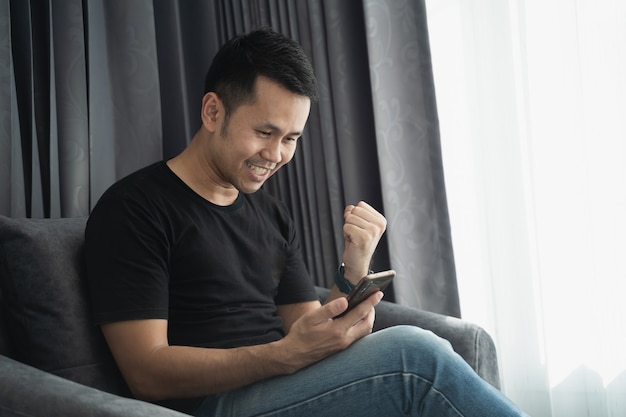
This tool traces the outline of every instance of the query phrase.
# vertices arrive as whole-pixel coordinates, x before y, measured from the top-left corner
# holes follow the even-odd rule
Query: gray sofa
[[[155,405],[133,399],[114,362],[99,329],[91,324],[83,276],[82,247],[85,218],[57,219],[11,219],[0,215],[0,416],[151,416],[179,416],[183,414]],[[450,341],[456,351],[487,381],[499,388],[498,368],[494,344],[489,335],[479,327],[461,320],[389,303],[383,301],[377,308],[375,330],[397,324],[412,324],[428,329]],[[324,297],[328,290],[319,288],[320,298]]]

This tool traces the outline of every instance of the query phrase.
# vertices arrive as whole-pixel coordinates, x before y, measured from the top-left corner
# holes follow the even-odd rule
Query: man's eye
[[[263,136],[269,136],[271,135],[271,131],[264,131],[260,130],[257,132]]]

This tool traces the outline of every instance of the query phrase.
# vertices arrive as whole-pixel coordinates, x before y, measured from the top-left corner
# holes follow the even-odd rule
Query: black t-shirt
[[[86,231],[86,249],[87,271],[95,320],[98,324],[135,319],[167,319],[169,344],[224,348],[267,343],[284,337],[281,320],[276,314],[276,305],[317,300],[317,294],[305,268],[293,223],[286,209],[274,198],[262,191],[251,194],[240,194],[235,203],[225,207],[215,205],[200,197],[175,175],[162,161],[134,173],[115,184],[103,195],[90,216]]]

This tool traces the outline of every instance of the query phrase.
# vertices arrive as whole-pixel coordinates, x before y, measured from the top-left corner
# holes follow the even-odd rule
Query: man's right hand
[[[289,372],[294,372],[302,368],[317,362],[337,352],[345,349],[357,340],[371,333],[375,317],[374,307],[379,303],[383,296],[382,292],[378,291],[365,300],[344,316],[340,318],[334,318],[345,311],[348,305],[346,298],[341,297],[329,302],[318,309],[308,312],[295,321],[285,338],[275,343],[278,355],[285,360]]]

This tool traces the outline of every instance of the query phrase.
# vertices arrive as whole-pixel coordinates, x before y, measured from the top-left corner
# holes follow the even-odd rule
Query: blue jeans
[[[238,417],[255,416],[344,416],[375,417],[410,416],[457,417],[461,416],[500,417],[524,415],[502,394],[479,377],[460,356],[453,352],[449,343],[429,332],[413,326],[397,326],[374,333],[360,340],[345,350],[294,374],[272,378],[237,390],[207,397],[195,414],[197,416],[234,416]]]

